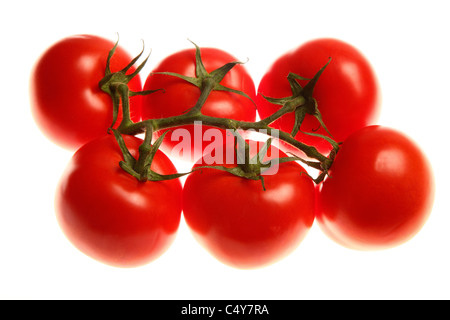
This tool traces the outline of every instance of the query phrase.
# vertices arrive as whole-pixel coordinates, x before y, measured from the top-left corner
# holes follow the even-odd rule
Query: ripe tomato
[[[133,267],[145,264],[159,257],[170,245],[176,236],[181,216],[181,198],[182,188],[180,180],[167,180],[163,182],[140,182],[119,167],[119,161],[124,160],[121,151],[113,135],[106,135],[84,145],[74,154],[61,179],[57,190],[55,203],[57,219],[62,230],[75,247],[87,255],[103,263],[118,267]],[[162,174],[175,174],[175,167],[161,151],[157,151],[151,169]],[[141,140],[132,136],[124,136],[124,140],[132,155],[136,157]]]
[[[276,112],[281,106],[273,104],[264,99],[261,94],[268,97],[278,98],[289,97],[292,93],[287,77],[290,72],[306,78],[311,78],[332,58],[331,62],[324,70],[314,88],[313,97],[316,99],[323,121],[336,142],[342,142],[353,132],[368,125],[375,124],[379,114],[379,101],[380,95],[376,77],[367,59],[354,47],[340,40],[324,38],[310,41],[278,58],[263,77],[258,88],[257,104],[260,117],[264,118]],[[322,153],[328,153],[331,149],[331,145],[322,138],[298,132],[295,139],[314,146]],[[318,133],[324,135],[328,135],[314,116],[307,114],[300,129],[301,131]],[[272,123],[273,127],[284,131],[291,132],[295,121],[294,113],[288,113]],[[303,80],[299,83],[303,86],[308,82]],[[286,144],[287,150],[292,151]]]
[[[144,90],[165,89],[153,94],[143,97],[143,106],[142,115],[143,119],[162,118],[184,114],[195,105],[200,96],[199,88],[177,77],[157,74],[150,74],[145,82]],[[239,94],[222,91],[212,91],[202,109],[202,113],[209,116],[228,118],[245,121],[255,121],[257,112],[254,103],[249,99]],[[204,133],[212,127],[201,126],[201,130],[194,130],[194,125],[186,125],[170,129],[162,144],[162,150],[169,154],[177,144],[182,144],[187,146],[182,154],[178,152],[172,155],[188,161],[196,161],[194,154],[201,156],[202,152],[209,143],[208,138],[204,139]],[[191,77],[196,77],[196,66],[195,49],[186,49],[166,57],[152,72],[172,72]],[[256,95],[254,82],[244,67],[238,64],[228,72],[220,83],[225,86],[245,93],[254,100]],[[224,51],[214,48],[201,48],[201,54],[203,63],[207,72],[211,72],[228,63],[238,61],[235,57]],[[167,130],[161,130],[154,135],[158,137]],[[221,137],[225,135],[221,129]]]
[[[430,214],[434,197],[434,180],[432,170],[425,156],[416,144],[401,132],[386,127],[376,126],[369,126],[355,132],[343,144],[331,168],[330,175],[318,189],[317,206],[317,221],[326,234],[342,245],[357,249],[383,249],[399,245],[413,237],[422,227]]]
[[[32,113],[39,128],[53,142],[69,150],[74,150],[91,140],[105,134],[113,120],[113,110],[111,97],[99,89],[99,82],[105,75],[106,63],[109,51],[114,47],[114,43],[101,37],[90,35],[77,35],[62,39],[47,49],[38,60],[31,74],[30,96]],[[111,71],[116,72],[127,66],[133,58],[119,46],[111,60]],[[142,98],[138,96],[133,96],[130,102],[131,117],[135,121],[139,121]],[[137,75],[128,83],[131,91],[142,91],[141,79]],[[122,117],[121,111],[119,111],[119,122]],[[131,68],[128,73],[132,73],[135,69]]]
[[[216,258],[224,264],[241,269],[260,268],[271,264],[285,257],[293,251],[304,238],[312,225],[314,220],[315,187],[313,181],[305,174],[305,170],[297,163],[293,162],[280,163],[277,171],[269,172],[264,176],[265,191],[262,186],[261,181],[242,178],[221,170],[208,168],[195,171],[188,176],[184,185],[183,198],[183,213],[188,226],[199,243]],[[223,164],[228,167],[236,167],[236,159],[227,164],[225,155],[230,153],[230,144],[228,148],[223,158],[216,158],[216,164]],[[274,147],[270,147],[267,159],[285,155]],[[211,155],[205,155],[193,167],[210,163],[206,158]]]

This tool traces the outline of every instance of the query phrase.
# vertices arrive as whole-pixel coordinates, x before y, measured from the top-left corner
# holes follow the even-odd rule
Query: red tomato
[[[344,142],[331,168],[330,175],[319,188],[317,200],[317,221],[326,234],[339,243],[347,247],[364,250],[389,248],[399,245],[412,238],[422,227],[430,214],[434,197],[434,180],[432,170],[424,154],[413,141],[402,133],[386,127],[376,126],[369,126],[354,133]]]
[[[43,133],[53,142],[69,150],[75,150],[87,142],[104,134],[111,125],[113,120],[113,105],[110,96],[99,89],[99,82],[105,75],[106,63],[109,51],[114,47],[114,43],[101,37],[90,35],[78,35],[65,38],[53,45],[44,52],[37,62],[31,76],[31,86],[30,90],[31,108],[35,121]],[[111,72],[117,72],[129,64],[132,58],[119,46],[111,60]],[[130,102],[132,121],[139,121],[142,98],[138,96],[133,96]],[[133,91],[142,91],[141,79],[137,76],[129,82],[129,88]],[[128,73],[132,73],[135,69],[131,68]],[[119,122],[122,116],[119,110]]]
[[[315,187],[313,181],[305,175],[305,171],[297,162],[287,162],[279,165],[278,170],[264,175],[265,192],[260,181],[242,178],[220,170],[207,168],[191,173],[186,180],[183,193],[183,213],[187,224],[195,237],[202,246],[221,262],[230,266],[241,269],[260,268],[271,264],[285,257],[292,252],[304,238],[312,225],[314,220]],[[274,147],[270,147],[268,159],[285,155]],[[225,154],[216,164],[223,164],[228,167],[236,167],[236,160],[227,164]],[[206,154],[194,167],[208,162]],[[230,145],[227,152],[230,154]]]
[[[143,97],[143,119],[162,118],[184,114],[195,105],[200,96],[199,88],[177,77],[165,75],[150,74],[145,83],[144,90],[164,89],[165,90]],[[250,99],[235,93],[220,91],[212,91],[202,109],[202,113],[208,116],[227,118],[245,121],[255,121],[257,112],[255,105]],[[169,154],[178,143],[188,146],[183,151],[192,150],[180,155],[178,151],[172,156],[179,156],[186,161],[195,161],[195,154],[201,156],[202,152],[210,142],[208,138],[204,139],[204,133],[212,127],[201,126],[201,130],[195,131],[193,125],[177,126],[178,131],[174,134],[173,127],[167,134],[162,145],[162,150]],[[196,62],[194,49],[187,49],[173,54],[164,59],[152,72],[172,72],[195,78]],[[256,95],[254,82],[243,65],[236,65],[232,70],[228,72],[221,82],[223,86],[244,92],[254,100]],[[224,65],[238,60],[227,52],[213,48],[201,48],[202,61],[208,73]],[[217,136],[224,138],[224,130]],[[156,136],[163,134],[165,130],[160,130]]]
[[[175,238],[181,216],[181,199],[182,187],[179,180],[169,180],[162,182],[140,182],[119,167],[119,161],[123,160],[123,156],[113,135],[107,135],[90,142],[79,149],[72,158],[61,179],[56,194],[56,209],[57,219],[62,230],[75,247],[87,255],[103,263],[118,267],[136,267],[152,261],[165,252]],[[175,168],[168,158],[159,150],[152,164],[152,170],[162,174],[175,174]],[[136,157],[141,140],[132,136],[124,136],[124,140],[132,155]]]
[[[324,38],[310,41],[278,58],[264,76],[259,84],[257,102],[260,117],[265,118],[278,110],[281,106],[273,104],[264,99],[261,95],[276,98],[290,97],[292,93],[287,77],[290,72],[306,78],[311,78],[328,62],[330,57],[332,59],[321,75],[314,89],[313,96],[316,100],[324,122],[336,142],[342,142],[353,132],[368,125],[375,124],[379,114],[379,101],[380,95],[376,77],[368,61],[356,48],[340,40]],[[295,139],[314,146],[322,153],[328,153],[331,149],[331,145],[323,139],[298,132]],[[314,116],[307,114],[301,127],[300,131],[318,133],[324,135],[329,135],[322,127],[318,130],[320,123]],[[291,132],[295,121],[294,113],[288,113],[272,123],[273,127],[284,131]],[[302,86],[306,85],[307,81],[299,81]],[[287,150],[292,151],[288,146]]]

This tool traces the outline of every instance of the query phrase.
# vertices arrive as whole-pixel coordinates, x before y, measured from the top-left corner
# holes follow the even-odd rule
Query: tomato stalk
[[[119,104],[122,100],[122,108],[123,118],[118,128],[114,132],[124,155],[124,160],[121,167],[141,181],[152,180],[161,180],[167,178],[174,178],[183,174],[163,177],[150,170],[152,156],[161,143],[165,135],[161,136],[152,146],[152,132],[160,130],[200,122],[204,125],[225,129],[238,130],[263,130],[268,136],[275,137],[288,143],[309,157],[318,161],[307,161],[295,155],[279,160],[284,161],[300,161],[321,171],[315,183],[322,181],[331,165],[339,146],[332,138],[314,133],[309,134],[319,136],[327,140],[334,148],[328,157],[322,154],[314,147],[294,139],[306,114],[310,114],[316,117],[321,125],[327,130],[323,122],[315,100],[312,96],[313,89],[321,74],[330,61],[311,79],[306,79],[291,73],[288,78],[292,91],[292,96],[284,98],[275,98],[265,97],[268,101],[282,106],[279,110],[267,117],[255,122],[242,121],[231,119],[207,116],[202,113],[202,107],[213,90],[226,91],[242,95],[250,99],[248,95],[240,91],[225,87],[219,83],[233,67],[243,62],[230,62],[208,74],[202,62],[200,48],[194,44],[196,48],[196,77],[191,77],[169,72],[163,72],[157,73],[178,77],[198,87],[201,93],[199,98],[194,106],[184,114],[165,118],[151,119],[135,122],[131,119],[129,109],[129,97],[135,95],[146,95],[162,89],[137,92],[131,92],[126,83],[142,69],[147,61],[148,57],[143,61],[132,75],[126,75],[126,71],[141,57],[142,51],[125,69],[113,74],[109,69],[109,62],[114,53],[117,43],[108,56],[105,78],[100,81],[100,88],[111,96],[113,103],[113,110],[114,120],[111,128],[116,123]],[[139,159],[132,161],[120,138],[120,134],[135,135],[145,133],[144,141],[139,150]],[[290,133],[270,127],[271,123],[289,112],[294,112],[296,117],[295,125]],[[248,162],[244,162],[240,172],[234,174],[247,178],[259,177],[264,164],[257,162],[257,168],[251,167]],[[296,80],[310,80],[303,89]]]

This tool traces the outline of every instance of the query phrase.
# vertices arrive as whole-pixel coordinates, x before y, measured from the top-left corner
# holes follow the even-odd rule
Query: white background
[[[0,298],[5,299],[450,299],[450,232],[450,221],[447,189],[448,171],[448,127],[450,59],[448,9],[445,1],[264,1],[169,1],[7,1],[2,6],[0,22],[1,42],[1,117],[0,284]],[[141,50],[141,40],[145,40],[147,53],[152,49],[152,56],[142,73],[145,77],[160,59],[180,49],[190,47],[189,38],[201,46],[214,46],[230,52],[241,60],[250,59],[246,66],[257,84],[265,70],[279,55],[307,40],[318,37],[335,37],[350,42],[361,50],[372,63],[378,75],[383,93],[383,109],[379,123],[403,130],[418,142],[431,160],[436,176],[437,191],[434,209],[426,225],[414,239],[398,248],[379,252],[359,252],[343,248],[327,239],[315,225],[300,246],[291,256],[276,264],[260,270],[244,271],[233,269],[218,262],[197,245],[183,223],[178,236],[170,250],[158,260],[146,266],[133,269],[118,269],[95,262],[78,251],[67,241],[56,223],[53,208],[53,198],[55,187],[61,173],[72,154],[54,145],[43,136],[34,124],[29,111],[28,86],[30,69],[40,53],[55,41],[72,34],[92,33],[116,40],[116,32],[120,33],[122,45],[133,55]]]

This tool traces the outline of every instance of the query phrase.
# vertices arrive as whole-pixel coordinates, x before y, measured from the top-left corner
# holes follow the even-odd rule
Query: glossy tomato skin
[[[143,119],[162,118],[184,114],[194,106],[200,96],[200,89],[193,85],[174,76],[150,74],[144,85],[144,90],[165,89],[143,98]],[[220,91],[212,91],[202,109],[202,113],[208,116],[227,118],[245,121],[255,121],[257,113],[255,104],[249,99],[235,93]],[[208,126],[202,126],[197,135],[193,125],[186,125],[170,129],[166,135],[161,149],[175,157],[180,157],[185,160],[195,162],[194,153],[200,155],[209,143],[208,139],[201,141],[206,130],[212,128]],[[172,72],[191,77],[196,77],[195,68],[196,64],[195,49],[185,49],[167,57],[151,72]],[[253,80],[243,65],[237,65],[222,79],[221,84],[227,87],[244,92],[255,101],[256,92]],[[238,61],[235,57],[222,50],[214,48],[201,48],[202,61],[208,73],[228,63]],[[184,154],[170,154],[175,145],[184,142],[184,137],[190,138],[187,142],[192,152]],[[161,130],[154,135],[159,137],[165,130]],[[222,137],[224,137],[224,131],[220,129]],[[178,137],[178,133],[182,133],[182,137]]]
[[[366,126],[376,124],[379,115],[381,96],[376,75],[370,64],[364,55],[353,46],[340,40],[328,38],[312,40],[285,54],[277,59],[263,77],[258,88],[257,104],[260,117],[265,118],[273,113],[281,107],[268,102],[260,95],[277,98],[288,97],[293,95],[286,77],[291,72],[310,79],[332,58],[330,64],[325,68],[314,89],[313,96],[317,101],[323,120],[336,142],[342,142],[353,132]],[[296,136],[297,140],[313,145],[321,152],[328,153],[331,149],[330,144],[323,139],[299,132]],[[319,122],[311,115],[307,115],[301,127],[301,131],[318,133],[328,135],[323,128],[317,130],[320,126]],[[273,123],[274,127],[291,133],[295,119],[293,113],[289,113]],[[300,81],[302,85],[306,85],[307,81]]]
[[[57,190],[55,203],[57,220],[63,232],[75,247],[92,258],[109,265],[117,267],[137,267],[153,261],[166,251],[175,238],[181,216],[181,197],[182,187],[179,180],[170,180],[162,182],[140,182],[119,167],[119,161],[123,160],[121,152],[113,135],[107,135],[90,142],[78,150],[74,155],[61,178]],[[159,150],[152,165],[152,169],[158,173],[167,174],[175,173],[175,168],[168,158]],[[124,136],[125,142],[133,155],[137,155],[140,139],[130,136]]]
[[[31,110],[36,123],[45,136],[58,145],[69,150],[75,150],[89,141],[105,134],[113,122],[113,105],[110,96],[99,89],[99,82],[105,75],[106,63],[109,52],[115,44],[111,41],[94,35],[76,35],[59,40],[45,51],[38,60],[32,72],[30,82],[30,96]],[[111,60],[111,71],[116,72],[128,65],[133,58],[119,46]],[[130,99],[130,113],[133,121],[139,121],[141,116],[142,96],[135,96]],[[142,91],[141,79],[137,76],[128,83],[131,91]],[[129,74],[134,71],[134,67],[129,70]],[[123,113],[119,112],[119,122]]]
[[[366,250],[385,249],[397,246],[411,239],[424,225],[431,211],[434,198],[434,179],[431,167],[426,157],[414,141],[399,131],[381,126],[369,126],[354,133],[344,142],[331,168],[330,175],[318,189],[317,204],[317,221],[322,230],[331,238],[342,245],[353,249]]]
[[[282,163],[276,174],[265,175],[264,181],[266,189],[264,192],[260,181],[241,178],[220,170],[210,169],[204,169],[191,173],[185,182],[183,194],[183,213],[187,224],[195,238],[210,254],[223,263],[229,266],[240,269],[252,269],[265,267],[278,261],[290,254],[297,247],[307,234],[314,221],[314,200],[315,196],[314,185],[311,179],[304,175],[304,169],[296,163]],[[203,160],[202,158],[194,167],[198,166]],[[270,152],[277,151],[272,146]]]

